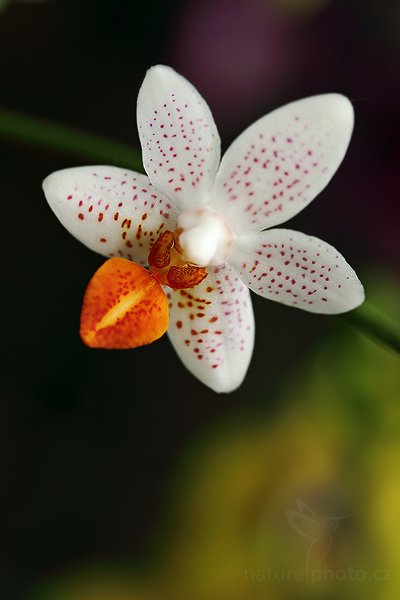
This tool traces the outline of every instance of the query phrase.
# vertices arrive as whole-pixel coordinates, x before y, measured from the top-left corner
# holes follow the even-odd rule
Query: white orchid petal
[[[229,259],[229,264],[239,275],[244,283],[256,293],[266,298],[315,313],[336,314],[352,310],[364,301],[364,289],[355,272],[336,249],[325,242],[296,231],[281,229],[274,229],[266,231],[242,236],[237,239],[232,253]]]
[[[259,119],[234,141],[223,157],[210,202],[214,209],[229,216],[231,225],[238,233],[253,230],[261,230],[285,222],[307,206],[327,184],[342,161],[350,140],[354,119],[352,105],[347,98],[339,94],[326,94],[307,98],[288,104]]]
[[[252,354],[254,342],[254,319],[250,295],[248,290],[227,266],[209,268],[209,274],[203,282],[192,289],[176,291],[169,290],[167,296],[170,303],[170,325],[168,331],[171,342],[185,366],[201,381],[216,392],[231,392],[240,386],[246,374]]]
[[[92,250],[108,257],[118,256],[130,259],[143,265],[147,263],[147,257],[151,245],[163,231],[175,228],[177,212],[174,206],[153,187],[146,176],[120,168],[107,166],[86,166],[62,170],[51,174],[43,181],[43,188],[47,199],[52,209],[61,222],[72,235]]]
[[[220,158],[220,139],[211,113],[206,103],[194,87],[184,78],[169,67],[158,65],[148,71],[139,93],[137,107],[137,117],[139,134],[142,146],[144,167],[154,186],[174,201],[181,209],[197,207],[206,202],[208,192],[214,181]]]

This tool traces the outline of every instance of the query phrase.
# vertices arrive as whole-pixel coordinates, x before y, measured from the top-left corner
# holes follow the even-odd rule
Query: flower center
[[[205,266],[222,264],[228,257],[231,251],[232,241],[232,232],[229,226],[223,218],[217,213],[208,209],[200,209],[198,210],[186,211],[181,213],[178,218],[176,233],[176,242],[183,259],[189,263],[198,266]]]
[[[174,232],[170,231],[164,231],[159,237],[152,247],[148,257],[150,272],[161,285],[168,286],[174,289],[181,289],[194,287],[207,277],[207,272],[205,268],[198,267],[188,264],[181,258],[180,254],[174,246],[175,242]]]
[[[230,254],[232,242],[232,233],[229,227],[218,214],[209,210],[202,209],[193,211],[186,211],[180,214],[175,232],[167,231],[162,233],[152,247],[148,259],[151,273],[161,285],[166,285],[174,289],[181,289],[194,287],[207,277],[207,271],[205,267],[209,265],[215,265],[223,263]]]

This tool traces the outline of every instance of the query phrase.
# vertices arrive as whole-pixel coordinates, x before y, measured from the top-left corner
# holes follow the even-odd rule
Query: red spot
[[[79,212],[78,217],[80,220],[84,220],[84,216],[81,212],[80,214]]]
[[[98,221],[101,222],[103,219],[103,215],[104,217],[103,213],[100,213],[98,217]]]
[[[182,321],[177,321],[176,324],[177,328],[180,329],[181,329],[183,325]]]

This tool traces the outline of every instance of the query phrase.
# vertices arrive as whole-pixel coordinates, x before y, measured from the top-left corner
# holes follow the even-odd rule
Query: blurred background
[[[217,395],[195,380],[182,366],[165,338],[150,347],[117,353],[87,350],[78,339],[80,304],[86,284],[103,259],[87,250],[64,230],[45,202],[40,183],[50,171],[91,162],[1,137],[0,170],[5,272],[2,335],[4,352],[0,414],[0,594],[1,600],[272,600],[333,599],[394,600],[400,596],[400,377],[398,357],[351,328],[342,318],[311,315],[254,297],[257,330],[254,357],[244,385],[232,395]],[[357,115],[354,136],[343,165],[320,198],[292,220],[289,226],[331,242],[347,257],[365,285],[368,299],[399,321],[399,273],[400,3],[375,0],[218,0],[153,1],[55,0],[32,2],[0,1],[0,106],[104,135],[139,148],[135,119],[135,99],[147,68],[156,63],[170,64],[196,85],[213,111],[225,148],[250,122],[282,104],[307,95],[335,91],[351,97]]]

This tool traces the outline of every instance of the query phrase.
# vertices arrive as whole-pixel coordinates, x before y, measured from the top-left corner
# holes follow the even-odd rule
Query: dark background
[[[282,400],[278,390],[288,374],[300,370],[299,355],[318,350],[327,334],[344,326],[337,318],[316,317],[254,297],[257,328],[254,358],[244,385],[232,395],[216,395],[194,379],[179,362],[166,338],[147,348],[116,353],[88,350],[78,337],[79,309],[85,285],[102,260],[72,238],[52,214],[41,191],[41,180],[52,171],[86,162],[61,152],[52,152],[0,138],[0,177],[5,306],[2,319],[3,367],[0,413],[0,599],[22,599],[36,583],[66,567],[94,560],[145,561],[153,552],[165,519],[166,497],[174,468],[190,440],[225,414],[257,405],[274,414]],[[399,262],[398,179],[400,124],[399,99],[399,6],[396,2],[324,0],[293,11],[277,1],[131,2],[119,0],[53,0],[41,3],[13,2],[0,16],[0,104],[4,107],[61,122],[138,146],[135,118],[136,96],[147,67],[161,62],[174,67],[196,85],[213,110],[225,148],[253,120],[283,103],[315,93],[338,91],[351,97],[356,111],[356,127],[349,153],[335,178],[317,201],[291,222],[290,227],[321,237],[339,248],[362,277],[372,270],[395,275]]]

